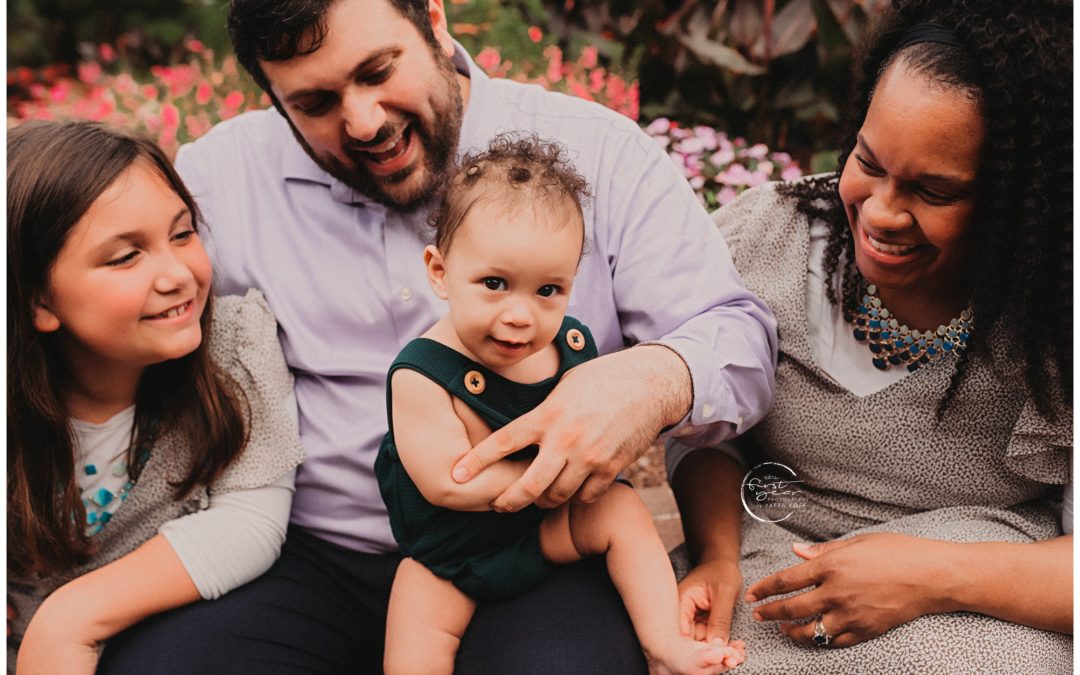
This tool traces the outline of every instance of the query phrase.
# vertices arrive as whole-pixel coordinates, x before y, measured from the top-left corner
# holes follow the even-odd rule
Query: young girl
[[[279,554],[291,501],[293,474],[302,454],[291,404],[291,380],[277,342],[275,321],[261,295],[213,300],[210,295],[211,269],[197,232],[198,209],[160,149],[126,132],[93,123],[31,123],[12,130],[8,138],[8,598],[8,668],[23,673],[93,673],[103,641],[148,616],[203,598],[214,598],[264,572]]]
[[[395,537],[405,555],[392,588],[388,617],[385,669],[388,674],[452,673],[458,645],[478,602],[497,601],[522,593],[540,581],[550,563],[569,563],[591,555],[606,555],[609,572],[626,605],[653,673],[719,673],[745,659],[743,645],[707,645],[680,632],[675,577],[649,513],[632,488],[617,483],[595,504],[566,504],[548,512],[533,505],[516,513],[493,513],[489,502],[524,473],[530,458],[529,448],[490,467],[465,486],[451,481],[451,467],[464,453],[490,433],[539,404],[569,368],[596,356],[596,346],[586,326],[564,315],[585,239],[581,200],[587,196],[586,182],[563,159],[560,148],[534,138],[501,136],[483,154],[467,157],[451,182],[442,208],[435,214],[436,244],[424,249],[429,281],[437,296],[449,302],[449,313],[402,351],[391,367],[388,383],[390,426],[375,466]]]

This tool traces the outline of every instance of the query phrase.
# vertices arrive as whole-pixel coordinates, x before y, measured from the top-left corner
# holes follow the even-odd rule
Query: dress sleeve
[[[1056,421],[1051,421],[1038,410],[1030,397],[1025,403],[1013,428],[1006,450],[1006,463],[1013,472],[1032,480],[1053,485],[1064,485],[1069,481],[1071,455],[1073,447],[1072,428],[1072,411],[1070,407],[1058,406]]]
[[[262,294],[256,290],[249,290],[244,297],[233,296],[217,298],[213,328],[211,334],[211,354],[220,367],[234,380],[246,398],[249,428],[247,445],[242,453],[210,488],[211,494],[227,492],[268,485],[299,465],[303,458],[303,451],[299,438],[292,376],[286,365],[278,339],[276,322]]]
[[[790,207],[782,204],[776,191],[777,183],[771,182],[745,191],[736,199],[712,212],[711,218],[726,243],[737,268],[743,263],[740,256],[740,252],[747,237],[753,239],[753,232],[760,232],[768,229],[762,221],[772,216],[790,211]]]

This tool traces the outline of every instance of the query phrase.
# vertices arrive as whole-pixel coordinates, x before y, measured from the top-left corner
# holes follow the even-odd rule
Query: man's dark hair
[[[252,76],[258,85],[270,95],[275,105],[280,109],[280,104],[271,92],[269,82],[258,61],[282,61],[315,52],[322,45],[327,33],[326,16],[333,5],[342,0],[231,0],[227,19],[228,31],[239,62]],[[416,27],[422,37],[434,48],[438,47],[430,22],[426,0],[379,0],[387,2]]]
[[[840,275],[842,302],[848,307],[856,301],[860,286],[847,214],[837,192],[839,176],[854,147],[877,82],[890,63],[900,63],[934,83],[962,91],[977,101],[986,126],[977,175],[973,221],[977,229],[964,279],[969,285],[980,337],[971,342],[978,355],[990,358],[989,334],[1003,335],[1007,341],[1006,353],[1022,367],[1024,385],[1042,412],[1052,418],[1054,400],[1072,403],[1072,196],[1072,6],[1062,0],[1000,2],[996,0],[898,0],[858,54],[837,173],[786,186],[781,192],[797,199],[799,210],[830,225],[823,270],[830,279]],[[929,21],[951,28],[962,46],[924,42],[896,48],[908,28]],[[955,375],[938,408],[939,419],[964,378],[973,354],[970,349],[960,357]],[[831,285],[826,285],[830,302],[839,302]]]

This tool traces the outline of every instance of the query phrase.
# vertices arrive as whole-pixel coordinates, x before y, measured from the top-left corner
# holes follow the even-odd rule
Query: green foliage
[[[689,123],[705,124],[767,143],[771,147],[787,148],[806,160],[813,151],[827,149],[836,141],[838,109],[846,97],[851,48],[870,18],[882,10],[887,0],[686,0],[682,2],[607,0],[545,0],[560,42],[576,39],[581,35],[604,35],[624,46],[621,60],[635,63],[641,87],[642,116],[646,119],[663,115]],[[615,49],[606,55],[615,58]]]
[[[519,67],[529,64],[539,64],[545,61],[543,54],[544,48],[553,42],[546,29],[550,21],[550,15],[541,0],[451,0],[446,3],[450,32],[460,41],[470,54],[476,55],[486,47],[496,47],[504,60]],[[539,33],[539,41],[529,36],[529,27],[534,27],[534,38]]]
[[[115,45],[122,58],[133,68],[144,71],[151,65],[170,63],[183,53],[183,41],[193,35],[217,51],[228,49],[228,38],[225,26],[227,0],[110,0],[106,3],[95,0],[10,0],[8,4],[8,67],[23,66],[35,67],[59,62],[71,66],[91,56],[96,46],[103,43]]]

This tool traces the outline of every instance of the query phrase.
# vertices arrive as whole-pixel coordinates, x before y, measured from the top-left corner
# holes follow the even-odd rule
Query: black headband
[[[963,47],[952,28],[940,23],[925,22],[916,24],[908,28],[900,38],[896,48],[897,51],[915,43],[932,42],[940,43],[959,47]]]

